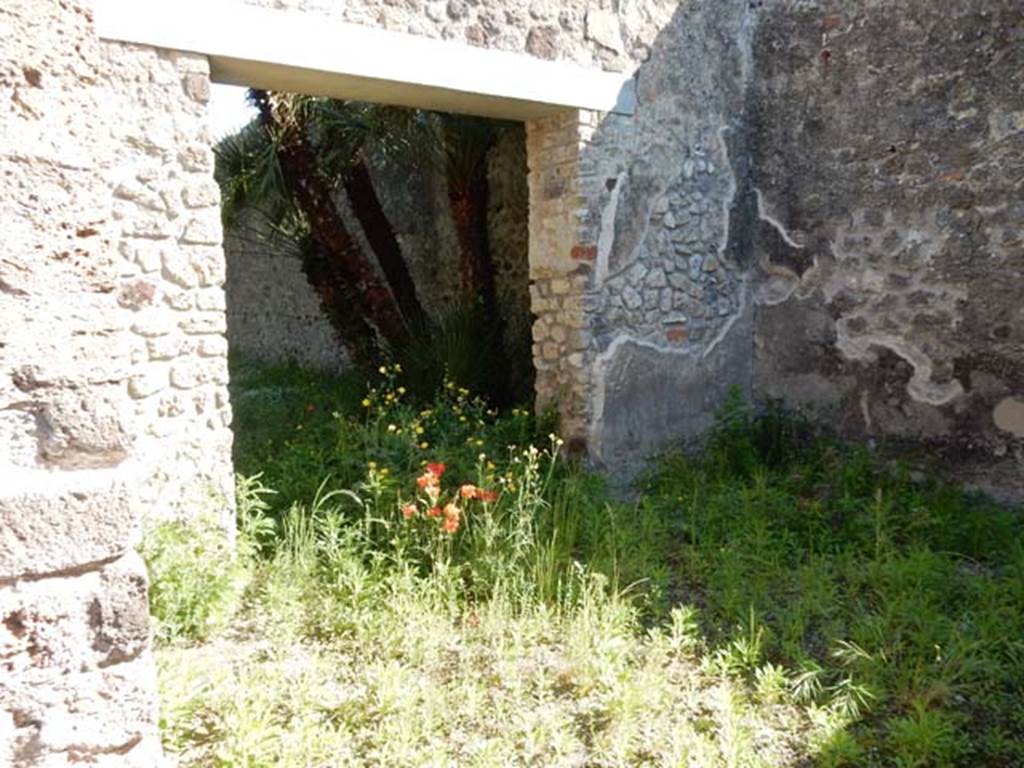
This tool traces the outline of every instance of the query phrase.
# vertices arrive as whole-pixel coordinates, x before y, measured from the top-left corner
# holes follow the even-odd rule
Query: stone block
[[[197,306],[200,310],[207,311],[220,311],[222,312],[226,310],[226,298],[225,291],[218,287],[201,290],[197,295],[196,300]]]
[[[36,414],[36,430],[39,458],[48,465],[68,469],[84,469],[116,466],[126,458],[130,443],[112,389],[105,391],[82,391],[71,389],[45,392],[46,401]]]
[[[215,215],[211,215],[192,219],[186,225],[179,241],[184,244],[220,246],[223,240],[223,235],[220,224]]]
[[[118,294],[118,304],[125,308],[135,310],[152,305],[157,291],[156,285],[149,280],[134,279],[125,282],[120,286]]]
[[[170,360],[189,353],[193,347],[190,338],[178,336],[165,336],[146,340],[146,344],[149,360]]]
[[[150,365],[133,375],[129,382],[128,388],[130,396],[135,399],[143,399],[151,396],[165,389],[168,385],[168,373],[166,367]],[[175,343],[176,340],[164,343],[159,343],[158,348],[163,349]],[[147,343],[151,343],[155,340],[151,340]]]
[[[187,208],[195,209],[209,207],[218,205],[220,201],[220,193],[219,188],[213,178],[198,180],[193,183],[185,186],[182,192],[182,201]]]
[[[179,324],[180,329],[188,334],[202,335],[209,334],[225,334],[227,329],[225,313],[214,313],[210,312],[185,318]]]
[[[193,268],[186,253],[180,248],[166,248],[161,255],[162,265],[162,273],[165,278],[179,287],[190,289],[196,287],[199,283],[199,276]]]
[[[20,761],[5,764],[50,766],[77,764],[148,767],[159,764],[155,696],[155,669],[150,653],[145,567],[133,554],[78,575],[0,586],[0,702],[0,710],[16,714],[6,725],[0,718],[0,757],[5,747]]]
[[[186,290],[170,290],[165,292],[164,297],[164,303],[172,309],[181,312],[186,312],[195,308],[196,303],[192,293]]]
[[[171,312],[158,308],[151,308],[138,315],[130,328],[134,333],[147,338],[163,336],[169,333],[174,327],[175,318]]]
[[[214,336],[201,337],[198,353],[204,357],[226,357],[228,350],[228,342],[226,338],[222,336],[218,335]]]
[[[206,360],[186,359],[172,365],[170,380],[173,387],[180,389],[191,389],[201,385],[213,383],[226,384],[228,379],[226,363],[223,359],[210,359]]]
[[[0,500],[0,579],[43,574],[70,569],[119,555],[126,551],[135,533],[135,518],[130,507],[125,473],[117,470],[88,470],[73,472],[51,472],[35,469],[19,469],[12,473],[3,492],[7,495]]]
[[[202,143],[194,142],[181,148],[178,153],[178,160],[183,169],[187,171],[199,173],[212,173],[213,165],[213,153],[209,146]]]
[[[189,260],[199,279],[199,284],[204,287],[223,285],[225,278],[225,257],[223,249],[218,240],[216,246],[198,247],[189,247]]]
[[[189,98],[199,103],[206,104],[210,98],[210,81],[209,76],[204,73],[196,72],[189,72],[184,75],[182,79],[182,86],[185,93]]]

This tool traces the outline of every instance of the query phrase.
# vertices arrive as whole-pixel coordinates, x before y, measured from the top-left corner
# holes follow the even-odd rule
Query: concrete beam
[[[632,114],[635,104],[633,77],[567,63],[547,61],[526,55],[486,49],[347,23],[315,13],[266,9],[228,0],[95,0],[96,28],[100,38],[204,54],[210,58],[213,81],[225,83],[516,120],[535,119],[567,108]]]

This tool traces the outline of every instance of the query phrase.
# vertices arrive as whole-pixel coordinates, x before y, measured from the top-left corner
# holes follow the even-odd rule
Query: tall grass
[[[184,606],[219,602],[216,578],[203,590],[203,558],[154,559],[154,607],[162,619],[165,744],[187,765],[744,765],[913,766],[1024,765],[1024,547],[1020,513],[877,462],[868,452],[823,438],[807,425],[774,409],[757,416],[736,398],[727,405],[702,454],[665,457],[641,482],[636,503],[611,498],[600,479],[560,460],[558,439],[523,409],[500,415],[459,387],[447,384],[430,403],[410,402],[399,369],[387,368],[365,394],[348,385],[274,372],[280,392],[235,398],[238,429],[255,424],[261,438],[241,443],[276,495],[251,482],[239,492],[245,596],[234,599],[232,624],[181,620],[159,600],[171,585]]]

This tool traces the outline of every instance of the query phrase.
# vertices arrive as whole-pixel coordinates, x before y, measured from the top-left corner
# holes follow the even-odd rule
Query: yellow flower
[[[380,374],[385,375],[388,373],[388,369],[384,366],[380,366],[379,371]]]
[[[400,364],[396,363],[394,367],[395,372],[400,373],[402,372],[402,368]]]
[[[362,407],[367,408],[371,407],[371,402],[369,398],[364,398],[362,401]]]
[[[426,441],[424,441],[420,443],[419,447],[424,450],[428,449],[430,444]]]
[[[387,477],[390,473],[390,472],[389,468],[385,467],[380,470],[380,473],[379,473],[381,477]]]
[[[496,469],[496,465],[492,462],[488,461],[486,466],[488,470],[493,471]]]
[[[420,435],[424,434],[424,428],[421,426],[416,426],[415,431],[416,435]]]
[[[406,393],[406,389],[404,386],[400,386],[397,390],[400,395],[404,395]]]
[[[389,424],[387,427],[387,431],[391,433],[396,432],[397,428],[395,424]]]

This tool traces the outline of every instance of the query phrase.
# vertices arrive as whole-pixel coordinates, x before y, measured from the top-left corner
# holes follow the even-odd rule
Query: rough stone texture
[[[31,581],[21,580],[0,590],[0,762],[12,766],[112,765],[152,768],[159,760],[155,689],[155,668],[149,650],[149,620],[146,604],[145,567],[135,555],[126,555],[94,570]]]
[[[527,123],[527,144],[530,223],[529,230],[529,256],[531,308],[536,318],[533,327],[533,356],[536,369],[536,403],[539,410],[557,406],[568,443],[585,448],[588,413],[587,391],[588,381],[584,365],[584,353],[588,345],[583,299],[583,293],[589,279],[588,260],[572,258],[578,251],[579,218],[587,203],[580,194],[579,152],[581,135],[587,115],[573,111]]]
[[[524,336],[528,337],[531,323],[529,284],[529,198],[525,131],[522,126],[512,126],[501,131],[488,158],[489,205],[488,212],[488,239],[494,265],[499,307],[502,312],[506,335],[506,346],[510,348]]]
[[[229,521],[231,479],[225,350],[200,361],[196,346],[216,351],[223,334],[222,257],[209,139],[204,130],[206,59],[98,41],[87,3],[11,0],[0,13],[0,212],[6,230],[0,245],[0,483],[0,765],[155,765],[159,754],[144,567],[131,552],[144,514],[188,515],[210,510],[211,494]],[[163,409],[170,395],[183,399],[179,414]]]
[[[245,358],[274,363],[295,363],[311,369],[338,370],[346,364],[346,358],[315,291],[309,284],[302,270],[301,256],[291,243],[269,236],[251,216],[225,231],[226,283],[228,341],[232,352]]]
[[[638,72],[637,113],[632,119],[604,115],[583,137],[579,168],[586,207],[578,240],[595,248],[593,262],[580,261],[591,275],[585,295],[589,336],[586,358],[589,451],[600,465],[629,472],[642,459],[667,443],[695,439],[707,427],[730,385],[751,392],[751,276],[742,256],[729,249],[734,224],[730,213],[738,190],[734,135],[743,129],[739,119],[751,73],[749,41],[757,13],[746,3],[693,3],[683,4],[650,44],[650,57]]]
[[[752,46],[757,85],[750,91],[746,119],[750,135],[751,181],[758,218],[749,248],[760,269],[769,276],[758,305],[755,350],[757,392],[763,398],[781,398],[852,434],[886,443],[923,445],[957,475],[1011,495],[1024,496],[1024,431],[1011,403],[1024,401],[1024,242],[1021,228],[1024,212],[1024,6],[1014,0],[985,0],[948,4],[914,0],[874,0],[858,3],[820,2],[806,8],[764,13]]]
[[[258,0],[294,11],[326,13],[364,24],[622,70],[639,66],[635,117],[567,112],[527,124],[530,292],[538,405],[558,405],[571,451],[589,453],[599,465],[622,470],[668,442],[696,439],[730,386],[806,410],[849,435],[926,447],[954,473],[1009,496],[1024,496],[1024,326],[1021,180],[1024,174],[1024,10],[1017,0],[971,0],[951,5],[922,0],[715,0],[612,2]],[[231,521],[230,416],[226,387],[224,269],[209,135],[202,125],[209,78],[205,58],[96,40],[88,7],[77,0],[8,0],[0,13],[0,342],[0,707],[0,765],[154,765],[157,751],[143,571],[130,549],[144,515],[188,515],[216,507]],[[521,248],[522,232],[496,237],[509,254]],[[520,199],[524,190],[498,185],[497,201]],[[416,239],[423,222],[403,221],[399,235]]]
[[[474,0],[364,0],[355,3],[343,0],[244,0],[251,5],[335,16],[347,22],[489,48],[530,54],[541,58],[567,60],[617,71],[628,71],[649,55],[651,44],[677,4],[676,0],[639,0],[619,3],[608,0],[492,0],[485,2]]]

